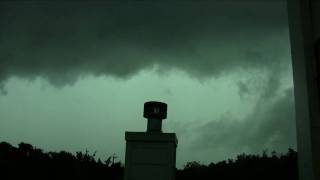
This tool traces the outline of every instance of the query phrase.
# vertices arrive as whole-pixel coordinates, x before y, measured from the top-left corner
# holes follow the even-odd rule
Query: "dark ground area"
[[[95,158],[95,153],[91,154],[88,152],[77,152],[75,155],[69,152],[64,151],[56,152],[43,152],[43,150],[36,148],[29,144],[20,143],[17,148],[6,142],[0,142],[0,180],[13,179],[26,179],[30,180],[47,179],[51,180],[56,179],[73,179],[80,180],[84,179],[123,180],[124,165],[114,160],[113,155],[104,161]],[[207,165],[203,165],[196,161],[187,163],[182,170],[177,170],[177,180],[228,180],[298,180],[297,152],[289,148],[287,154],[279,154],[275,152],[269,154],[265,152],[261,155],[248,155],[244,154],[238,155],[236,159],[231,159]]]

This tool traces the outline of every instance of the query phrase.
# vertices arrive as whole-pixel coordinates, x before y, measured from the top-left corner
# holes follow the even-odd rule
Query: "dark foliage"
[[[216,180],[220,179],[227,180],[298,180],[297,152],[290,148],[286,154],[277,154],[276,152],[272,152],[270,156],[265,152],[261,155],[248,155],[244,154],[238,155],[235,160],[231,159],[227,161],[223,161],[216,163],[211,163],[208,165],[203,165],[198,162],[189,162],[185,165],[183,170],[177,170],[177,180],[193,180],[197,179],[206,180]]]
[[[35,180],[42,179],[54,180],[57,179],[61,180],[66,179],[70,180],[75,179],[77,180],[86,179],[122,180],[124,169],[121,163],[114,161],[114,155],[103,162],[99,159],[95,160],[95,152],[91,156],[87,151],[84,153],[78,152],[74,155],[66,151],[54,152],[44,152],[40,149],[36,148],[29,144],[24,143],[20,143],[18,147],[15,147],[6,142],[0,142],[0,179],[31,179]],[[290,148],[286,154],[279,154],[272,152],[270,156],[265,152],[261,155],[248,155],[244,154],[238,155],[235,160],[231,159],[207,165],[203,165],[196,161],[187,163],[182,170],[177,170],[177,180],[194,180],[199,179],[204,180],[211,179],[236,180],[234,179],[255,180],[298,180],[297,153]]]
[[[36,148],[29,144],[24,143],[20,143],[17,148],[6,142],[0,142],[0,166],[1,180],[10,179],[29,179],[36,180],[40,179],[45,180],[61,180],[66,179],[70,180],[75,179],[79,180],[84,179],[90,179],[118,180],[123,179],[123,167],[120,162],[114,162],[114,158],[110,157],[104,163],[100,159],[96,160],[94,159],[95,154],[90,155],[87,150],[85,153],[77,152],[76,155],[65,151],[44,153],[41,149]]]

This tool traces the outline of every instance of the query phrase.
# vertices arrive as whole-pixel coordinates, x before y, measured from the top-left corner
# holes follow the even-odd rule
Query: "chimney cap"
[[[167,104],[162,102],[153,101],[149,101],[144,103],[144,110],[143,117],[147,118],[148,119],[166,119],[167,117]]]

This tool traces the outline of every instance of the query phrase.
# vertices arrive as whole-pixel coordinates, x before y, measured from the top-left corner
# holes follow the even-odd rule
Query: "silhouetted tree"
[[[208,165],[203,165],[196,161],[190,162],[187,163],[182,170],[177,170],[177,180],[186,180],[203,179],[201,180],[212,179],[235,180],[235,179],[256,180],[256,179],[263,180],[298,180],[297,152],[292,149],[288,149],[287,154],[283,155],[277,154],[274,150],[269,157],[267,150],[263,151],[262,155],[251,155],[241,154],[237,156],[235,160],[229,159],[226,161],[222,161],[215,163],[211,163]]]
[[[124,168],[120,161],[115,161],[117,157],[113,154],[104,161],[95,158],[96,152],[90,155],[89,151],[72,153],[64,151],[56,152],[45,152],[29,144],[21,143],[15,147],[6,142],[0,142],[0,179],[24,179],[41,180],[46,179],[51,180],[76,179],[74,180],[88,179],[93,180],[97,179],[112,180],[123,180],[123,176]],[[267,151],[263,151],[262,155],[255,155],[239,154],[236,158],[204,165],[197,161],[188,162],[183,169],[177,171],[176,180],[191,180],[199,179],[203,180],[212,179],[235,180],[237,179],[254,180],[298,180],[297,152],[289,148],[287,154],[279,154],[274,151],[269,155]]]
[[[95,157],[96,152],[89,154],[89,151],[81,152],[76,152],[76,155],[65,151],[44,153],[41,149],[36,148],[29,144],[24,143],[20,143],[17,148],[6,142],[0,142],[0,179],[34,179],[32,180],[41,179],[47,179],[51,180],[56,179],[69,179],[67,180],[75,179],[79,180],[84,179],[93,179],[118,180],[123,179],[123,167],[121,162],[112,162],[105,165],[99,158],[96,162]],[[116,155],[114,155],[107,158],[110,159]]]

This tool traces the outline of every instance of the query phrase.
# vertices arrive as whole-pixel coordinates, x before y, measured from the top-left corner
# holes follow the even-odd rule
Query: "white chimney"
[[[176,171],[175,167],[176,159],[176,148],[178,142],[175,133],[162,133],[162,122],[167,116],[167,104],[160,102],[151,101],[144,104],[144,111],[143,116],[148,119],[146,132],[125,132],[126,145],[125,168],[124,180],[174,180]]]

